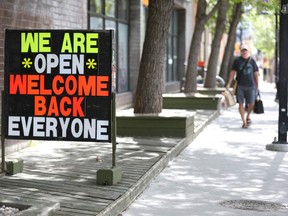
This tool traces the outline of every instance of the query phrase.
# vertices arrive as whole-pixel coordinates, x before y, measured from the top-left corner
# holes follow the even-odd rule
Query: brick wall
[[[1,22],[0,33],[0,89],[3,90],[4,73],[4,29],[8,28],[11,29],[15,28],[44,29],[86,29],[88,21],[87,20],[87,0],[0,0],[0,18]]]
[[[0,29],[0,90],[2,91],[4,88],[4,30],[7,29],[21,28],[34,29],[87,29],[88,22],[87,13],[87,0],[0,0],[0,20],[1,24]],[[9,147],[12,147],[11,141],[6,141],[7,149],[9,153]],[[2,93],[1,91],[0,103],[1,103]],[[19,145],[15,147],[19,148]],[[0,147],[1,150],[1,144]]]

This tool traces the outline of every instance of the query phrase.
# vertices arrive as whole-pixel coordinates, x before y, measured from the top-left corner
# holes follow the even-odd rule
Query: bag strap
[[[236,78],[237,81],[239,82],[240,79],[242,74],[245,69],[247,65],[250,60],[250,56],[246,61],[244,66],[243,67],[240,71]]]

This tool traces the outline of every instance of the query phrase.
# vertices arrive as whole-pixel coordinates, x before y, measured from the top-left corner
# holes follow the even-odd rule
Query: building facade
[[[4,88],[4,59],[5,29],[110,29],[114,29],[114,52],[116,77],[116,102],[118,108],[124,108],[133,106],[133,96],[136,90],[143,43],[145,38],[145,32],[149,0],[45,0],[1,0],[0,5],[0,17],[1,21],[0,34],[0,86],[1,92]],[[185,73],[185,66],[189,52],[191,39],[194,27],[196,8],[196,1],[192,0],[175,0],[175,8],[171,19],[165,59],[166,64],[163,73],[165,82],[163,88],[163,92],[179,92],[181,88],[181,81]]]
[[[115,33],[114,45],[115,49],[116,83],[116,91],[118,94],[118,98],[125,97],[125,100],[119,100],[119,107],[131,104],[133,92],[135,92],[138,76],[139,65],[141,60],[141,56],[142,48],[145,36],[145,28],[148,11],[148,1],[146,0],[87,0],[69,0],[64,1],[58,0],[3,0],[0,4],[0,16],[1,20],[0,39],[0,87],[3,91],[4,75],[4,33],[5,29],[16,29],[14,28],[35,29],[113,29]],[[166,65],[164,73],[165,81],[164,92],[179,91],[180,82],[185,72],[185,63],[188,53],[194,24],[195,10],[194,1],[175,0],[175,9],[172,16],[170,25],[166,59]]]

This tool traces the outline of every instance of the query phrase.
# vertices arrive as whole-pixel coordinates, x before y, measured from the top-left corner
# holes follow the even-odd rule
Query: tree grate
[[[286,208],[286,206],[278,203],[265,201],[251,200],[229,200],[227,201],[223,201],[219,203],[222,206],[230,208],[246,210],[257,211],[275,211]]]

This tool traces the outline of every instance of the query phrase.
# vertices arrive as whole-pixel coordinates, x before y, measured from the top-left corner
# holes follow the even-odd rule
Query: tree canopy
[[[278,14],[274,11],[276,11],[278,7],[274,7],[271,3],[270,7],[256,8],[251,9],[249,12],[244,14],[242,19],[244,23],[250,23],[250,28],[252,28],[253,36],[253,40],[255,47],[263,53],[267,57],[271,59],[274,55],[275,41],[276,40],[275,17]]]

